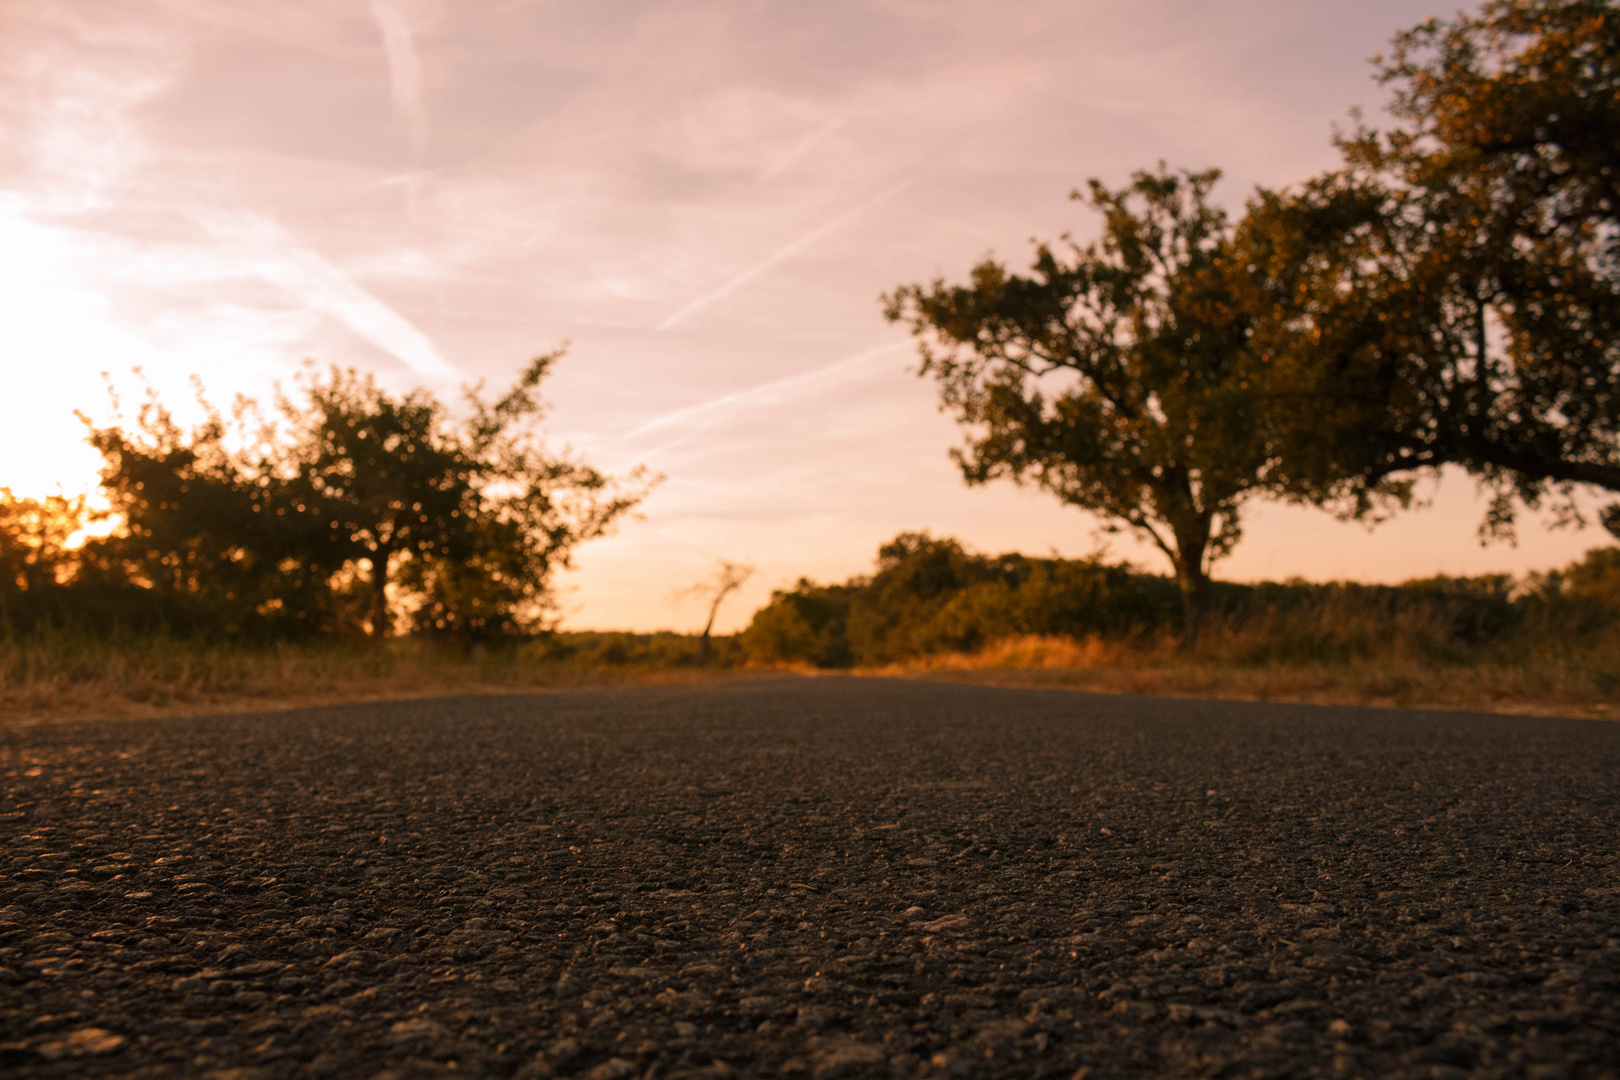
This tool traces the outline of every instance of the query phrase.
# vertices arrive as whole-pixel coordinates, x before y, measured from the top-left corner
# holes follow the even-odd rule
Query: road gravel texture
[[[0,1070],[14,1077],[585,1077],[1127,1077],[1131,1076],[1616,1077],[1620,1054],[1620,883],[1617,868],[1620,726],[1610,722],[1153,699],[834,678],[514,697],[475,697],[200,719],[40,725],[1,731]]]

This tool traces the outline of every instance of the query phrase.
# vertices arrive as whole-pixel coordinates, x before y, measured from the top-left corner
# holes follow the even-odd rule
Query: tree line
[[[1139,658],[1148,657],[1181,632],[1181,591],[1175,579],[1098,558],[1072,559],[980,554],[953,539],[904,532],[879,548],[874,572],[831,585],[802,579],[792,588],[777,590],[736,642],[743,656],[758,664],[798,663],[821,668],[878,667],[946,653],[966,653],[1025,637],[1091,638],[1121,647]],[[1335,664],[1406,659],[1431,664],[1540,659],[1560,668],[1591,669],[1612,680],[1616,644],[1620,642],[1620,547],[1597,548],[1567,568],[1518,580],[1503,574],[1419,579],[1399,585],[1212,582],[1210,620],[1200,651],[1214,659],[1243,663]]]
[[[1375,60],[1381,81],[1394,89],[1388,130],[1361,124],[1336,140],[1343,164],[1292,190],[1257,190],[1235,221],[1210,198],[1220,171],[1142,170],[1120,189],[1095,181],[1074,194],[1102,217],[1096,241],[1041,243],[1022,274],[991,257],[973,268],[968,282],[903,285],[883,298],[888,319],[908,323],[920,340],[921,373],[937,381],[942,402],[969,432],[955,457],[970,485],[1005,478],[1032,484],[1154,544],[1174,567],[1189,641],[1211,612],[1210,567],[1239,542],[1244,506],[1259,496],[1309,503],[1361,520],[1411,506],[1416,479],[1446,466],[1461,466],[1491,494],[1483,533],[1511,537],[1517,509],[1550,505],[1565,522],[1584,523],[1578,492],[1620,493],[1620,9],[1605,0],[1491,0],[1476,14],[1429,22],[1397,36],[1390,54]],[[1608,503],[1599,519],[1620,534],[1620,503]]]
[[[306,368],[290,394],[279,391],[270,410],[240,397],[228,417],[200,396],[205,419],[187,430],[155,395],[147,395],[131,422],[89,427],[88,439],[104,460],[99,483],[109,505],[101,515],[88,514],[84,498],[0,499],[0,615],[13,629],[48,622],[84,627],[269,640],[363,633],[386,638],[402,613],[411,631],[469,643],[542,629],[552,614],[552,579],[580,543],[603,534],[638,502],[652,480],[643,470],[615,480],[569,454],[548,449],[535,428],[546,409],[538,387],[561,355],[560,350],[533,359],[508,391],[489,401],[477,386],[466,390],[461,419],[427,390],[394,395],[355,370]],[[115,520],[115,530],[74,546],[69,538],[97,516]]]

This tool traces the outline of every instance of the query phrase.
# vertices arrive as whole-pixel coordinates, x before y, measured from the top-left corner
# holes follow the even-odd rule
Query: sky
[[[467,383],[507,384],[530,357],[570,343],[547,386],[549,439],[611,473],[645,464],[665,479],[613,536],[584,546],[559,582],[566,627],[640,629],[701,627],[703,603],[676,595],[728,559],[757,569],[716,625],[727,632],[797,577],[836,581],[870,569],[877,547],[900,531],[926,529],[988,552],[1105,554],[1164,571],[1162,555],[1039,492],[1002,484],[968,489],[946,454],[961,436],[922,378],[906,331],[883,321],[879,296],[903,283],[960,278],[986,253],[1023,265],[1033,238],[1086,237],[1097,224],[1067,194],[1092,176],[1116,185],[1155,163],[1226,171],[1218,197],[1235,212],[1256,185],[1293,185],[1336,163],[1331,137],[1359,105],[1375,123],[1385,97],[1368,63],[1396,31],[1453,8],[1401,0],[1064,0],[726,0],[9,0],[0,7],[0,382],[11,407],[0,431],[0,485],[28,495],[88,490],[97,468],[75,410],[106,420],[109,380],[126,401],[147,383],[184,413],[196,378],[214,400],[267,395],[307,358],[369,371],[397,392],[421,385],[449,400]],[[1438,573],[1520,572],[1565,564],[1607,537],[1524,522],[1518,546],[1478,544],[1482,504],[1465,476],[1450,475],[1428,489],[1429,505],[1370,530],[1311,509],[1254,504],[1242,542],[1217,577],[1398,580]]]

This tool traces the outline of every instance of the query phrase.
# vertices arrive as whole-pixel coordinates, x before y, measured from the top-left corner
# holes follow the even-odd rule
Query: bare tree
[[[677,591],[676,597],[698,597],[709,601],[708,616],[700,638],[700,659],[707,663],[711,654],[711,633],[719,609],[724,600],[744,584],[755,573],[755,567],[749,564],[720,559],[715,573],[708,579]]]

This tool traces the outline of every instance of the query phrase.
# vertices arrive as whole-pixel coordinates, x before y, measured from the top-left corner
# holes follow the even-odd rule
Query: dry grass
[[[462,694],[532,693],[636,685],[705,684],[768,674],[839,674],[791,664],[765,668],[698,668],[651,664],[580,664],[532,659],[519,650],[465,655],[407,640],[371,645],[260,648],[213,647],[162,639],[111,644],[62,635],[19,642],[0,640],[0,723],[197,715]],[[1195,656],[1179,652],[1170,639],[1124,641],[1028,636],[1006,639],[977,652],[939,654],[895,665],[857,670],[860,675],[919,677],[986,685],[1205,698],[1472,710],[1539,715],[1620,718],[1620,697],[1614,681],[1581,666],[1533,656],[1518,664],[1484,662],[1451,664],[1397,657],[1333,662],[1247,661],[1234,653],[1233,639],[1215,638]]]
[[[204,646],[163,640],[109,644],[62,638],[0,642],[0,724],[85,719],[113,719],[265,711],[307,706],[465,694],[527,693],[655,684],[702,684],[740,677],[738,672],[716,669],[635,666],[589,667],[532,660],[514,652],[467,656],[403,640],[382,646],[241,648]]]
[[[901,675],[989,685],[1241,700],[1468,710],[1517,714],[1606,718],[1620,717],[1620,696],[1610,679],[1588,669],[1534,658],[1517,666],[1503,663],[1441,664],[1398,658],[1332,663],[1287,663],[1243,664],[1221,657],[1221,642],[1213,643],[1209,652],[1185,656],[1163,641],[1130,642],[1031,636],[1002,640],[978,652],[942,654],[861,672],[870,675]]]

